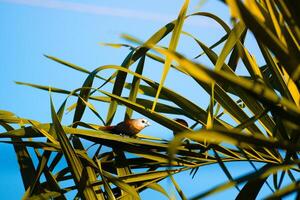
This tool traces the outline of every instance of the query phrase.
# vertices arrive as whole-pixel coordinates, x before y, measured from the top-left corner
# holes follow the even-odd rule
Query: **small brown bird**
[[[175,121],[186,127],[189,127],[188,123],[184,120],[179,118],[175,118],[174,121]],[[174,136],[179,132],[177,132],[173,131],[175,132],[173,132]]]
[[[108,132],[115,134],[121,134],[131,136],[133,136],[137,134],[146,127],[150,126],[150,124],[148,120],[143,118],[138,118],[140,119],[129,119],[119,123],[117,125],[113,126],[107,126],[99,127],[99,131],[100,130]]]

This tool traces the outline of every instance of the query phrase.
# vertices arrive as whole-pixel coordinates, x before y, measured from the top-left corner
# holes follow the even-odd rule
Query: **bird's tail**
[[[99,130],[107,132],[113,132],[114,128],[114,126],[99,126],[98,129]]]

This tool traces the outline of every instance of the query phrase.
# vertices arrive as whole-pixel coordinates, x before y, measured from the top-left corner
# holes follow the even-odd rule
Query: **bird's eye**
[[[145,123],[145,120],[142,120],[142,123]]]

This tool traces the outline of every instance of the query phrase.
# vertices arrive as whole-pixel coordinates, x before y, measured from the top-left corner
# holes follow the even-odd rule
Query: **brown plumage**
[[[139,133],[141,130],[150,125],[149,121],[147,119],[141,118],[139,119],[129,119],[119,123],[117,125],[111,126],[107,126],[99,127],[99,130],[101,130],[115,134],[121,134],[131,136],[133,136]]]

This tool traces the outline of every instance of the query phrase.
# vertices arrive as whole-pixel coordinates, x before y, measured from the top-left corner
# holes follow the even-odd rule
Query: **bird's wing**
[[[125,121],[118,124],[114,127],[114,131],[118,133],[118,134],[122,133],[121,134],[129,135],[133,135],[137,134],[140,130],[137,130],[134,123],[135,121],[131,119],[127,119],[129,120],[125,120]]]
[[[122,122],[121,122],[114,126],[103,126],[99,127],[99,131],[100,130],[116,134],[134,135],[141,131],[139,130],[141,129],[137,129],[139,128],[135,126],[134,121],[135,120],[128,119],[130,120],[126,120]]]

